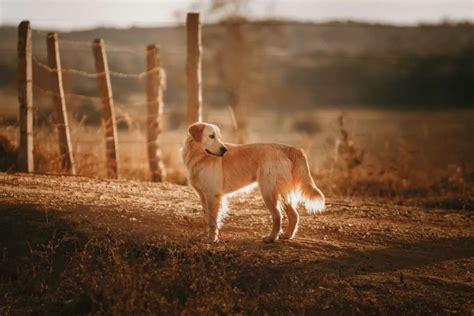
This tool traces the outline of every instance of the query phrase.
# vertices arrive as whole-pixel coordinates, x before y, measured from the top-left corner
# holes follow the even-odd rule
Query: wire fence
[[[123,79],[128,79],[141,81],[149,75],[155,73],[159,73],[162,82],[160,83],[165,89],[166,85],[166,73],[162,67],[154,67],[138,73],[127,73],[111,70],[109,69],[108,74],[112,77]],[[61,68],[61,73],[64,74],[79,76],[84,78],[97,79],[106,75],[106,72],[90,72],[79,69],[71,68]],[[139,50],[135,47],[123,47],[111,45],[107,45],[107,52],[115,52],[132,54],[144,58],[148,52],[146,49]],[[87,101],[95,103],[101,103],[105,100],[103,97],[80,94],[81,93],[65,92],[64,97],[68,100],[74,99],[83,101]],[[148,106],[149,102],[122,103],[114,100],[114,104],[120,115],[127,116],[132,116],[126,109],[130,108]],[[81,48],[85,48],[90,51],[92,48],[100,46],[100,44],[92,42],[71,40],[65,39],[60,39],[59,43]],[[48,73],[57,73],[58,69],[43,63],[37,55],[33,55],[32,59],[35,65],[40,69]],[[33,81],[33,86],[35,90],[45,96],[56,97],[62,97],[60,94]],[[38,30],[33,30],[34,34],[48,37],[49,33]],[[132,115],[136,119],[146,119],[149,115]],[[163,113],[164,116],[170,113]],[[63,45],[61,45],[61,50],[63,49]]]
[[[140,80],[146,77],[147,75],[161,71],[163,72],[163,69],[160,67],[156,67],[149,70],[138,73],[125,73],[109,70],[109,75],[124,79],[135,79]],[[77,75],[89,78],[96,78],[107,75],[105,72],[97,73],[92,73],[72,68],[62,68],[61,71],[62,73],[71,74]],[[52,73],[58,73],[58,68],[52,68],[47,65],[43,63],[35,56],[33,56],[33,60],[37,66],[46,71]]]
[[[109,75],[124,79],[132,79],[141,80],[150,74],[159,72],[163,79],[165,75],[164,69],[161,67],[153,67],[155,68],[138,73],[125,73],[114,71],[108,71]],[[105,76],[105,72],[96,73],[96,72],[92,73],[77,69],[71,68],[62,68],[60,73],[67,74],[71,74],[88,78],[92,78],[96,79]],[[64,97],[78,99],[84,101],[90,101],[95,103],[104,101],[102,97],[86,95],[77,93],[68,92],[64,93]],[[62,97],[61,95],[54,91],[47,88],[43,87],[36,83],[33,83],[33,86],[37,91],[46,96]],[[41,69],[49,73],[58,73],[58,68],[52,68],[42,62],[35,56],[33,56],[33,62]],[[114,101],[116,107],[125,111],[125,108],[145,106],[149,104],[148,102],[122,103]],[[142,115],[141,117],[146,117],[146,115]]]
[[[97,161],[97,156],[89,152],[87,148],[83,148],[79,151],[77,146],[84,145],[88,147],[103,144],[103,137],[89,138],[83,138],[86,136],[80,126],[74,125],[71,130],[71,134],[76,148],[74,155],[82,158],[93,157],[96,164],[102,164],[106,163],[106,159],[100,158]],[[140,120],[144,121],[149,118],[149,114],[141,114],[133,113],[132,115],[128,109],[133,108],[143,108],[149,105],[149,102],[131,102],[125,103],[114,101],[114,105],[117,113],[117,123],[128,120],[126,118],[134,118],[131,120]],[[150,74],[159,72],[160,76],[162,80],[161,85],[166,86],[166,73],[162,67],[156,67],[137,73],[127,73],[111,70],[107,73],[112,77],[142,81]],[[118,143],[126,146],[135,145],[142,146],[143,150],[154,141],[148,141],[143,131],[141,134],[129,134],[125,137],[118,137]],[[70,92],[64,92],[63,95],[67,104],[74,100],[93,102],[100,106],[105,99],[102,97]],[[90,72],[74,68],[61,68],[61,74],[73,75],[84,78],[99,79],[107,74],[104,72]],[[146,49],[140,50],[130,47],[116,47],[112,45],[107,45],[107,52],[126,53],[144,58],[147,53]],[[58,68],[53,68],[40,60],[46,57],[40,58],[38,52],[32,56],[32,61],[37,68],[49,74],[58,72]],[[56,128],[60,126],[51,117],[52,113],[46,113],[39,111],[40,105],[35,104],[34,108],[35,112],[35,118],[43,119],[50,126]],[[33,86],[34,90],[44,96],[49,97],[61,97],[60,94],[48,88],[44,87],[43,83],[33,81]],[[58,41],[77,48],[91,51],[97,44],[89,42],[65,40]],[[174,145],[182,145],[182,140],[163,138],[159,141],[162,146]],[[102,124],[92,131],[92,134],[103,135],[106,122],[102,121]],[[160,114],[165,117],[173,115],[176,112],[168,111],[164,111]],[[51,161],[57,165],[64,157],[60,155]],[[48,36],[47,32],[36,31],[37,34]],[[214,113],[214,115],[222,116],[224,115]],[[65,45],[61,45],[62,51]]]
[[[162,67],[156,67],[137,73],[127,73],[111,70],[108,72],[110,76],[123,79],[130,79],[141,80],[147,77],[149,74],[159,72],[162,79],[162,85],[166,85],[166,73]],[[114,104],[120,115],[131,116],[135,119],[146,119],[148,115],[130,114],[127,108],[140,107],[148,106],[148,102],[121,103],[114,100]],[[73,68],[61,68],[61,73],[74,75],[94,79],[105,76],[106,72],[90,72]],[[137,51],[137,47],[130,47],[107,45],[107,51],[132,54],[137,56],[144,57],[148,50]],[[104,100],[102,97],[86,95],[77,93],[65,92],[64,95],[67,99],[76,99],[84,101],[89,101],[95,103],[100,103]],[[65,43],[72,46],[91,49],[100,45],[92,42],[62,39],[58,39],[60,43]],[[48,73],[57,73],[59,69],[53,68],[42,62],[37,55],[33,55],[32,59],[36,66]],[[33,82],[33,86],[37,91],[46,96],[62,97],[56,92]],[[218,113],[214,112],[211,116],[232,117],[232,113]],[[39,35],[48,36],[49,33],[35,29],[33,32]],[[255,113],[255,116],[269,117],[274,115]],[[165,111],[161,114],[165,116],[174,113]],[[64,48],[61,45],[61,50]]]

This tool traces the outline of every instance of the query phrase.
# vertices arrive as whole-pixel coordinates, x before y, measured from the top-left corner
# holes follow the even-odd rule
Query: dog
[[[188,128],[188,134],[182,149],[182,159],[188,171],[189,182],[199,195],[203,209],[208,215],[208,236],[210,242],[217,242],[219,238],[219,231],[227,211],[227,196],[232,193],[256,183],[260,190],[264,201],[272,216],[273,225],[270,235],[263,239],[267,242],[274,242],[280,239],[293,239],[298,229],[299,215],[296,209],[298,204],[303,204],[310,214],[321,212],[325,209],[325,196],[317,187],[310,173],[306,155],[303,150],[283,144],[271,143],[260,143],[239,145],[223,143],[219,126],[202,122],[192,124]],[[286,212],[288,219],[288,226],[285,232],[281,233],[282,211]]]

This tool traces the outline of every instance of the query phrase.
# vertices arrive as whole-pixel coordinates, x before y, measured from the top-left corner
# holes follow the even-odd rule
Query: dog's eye
[[[208,136],[210,137],[209,138],[213,139],[216,137],[214,136],[216,135],[212,134]]]

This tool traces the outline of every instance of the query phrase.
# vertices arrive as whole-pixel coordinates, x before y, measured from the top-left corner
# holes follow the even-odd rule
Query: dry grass
[[[249,121],[251,141],[279,141],[306,148],[317,183],[330,198],[337,196],[359,196],[359,201],[379,199],[386,208],[377,207],[375,211],[360,210],[358,206],[334,214],[326,213],[334,218],[314,224],[309,235],[318,240],[313,246],[284,245],[281,249],[268,248],[246,256],[249,245],[238,246],[235,241],[211,247],[200,242],[190,242],[176,237],[149,241],[136,238],[122,218],[123,214],[141,216],[146,203],[132,204],[141,194],[122,193],[126,210],[114,204],[105,207],[93,206],[102,199],[93,196],[105,188],[98,185],[80,197],[80,201],[91,195],[93,200],[78,205],[70,196],[76,189],[63,192],[66,201],[37,200],[3,203],[0,222],[0,314],[316,314],[433,313],[456,311],[466,312],[470,305],[465,283],[444,282],[435,274],[445,275],[449,260],[443,261],[439,272],[436,258],[418,267],[411,251],[398,258],[401,249],[433,249],[431,253],[443,256],[447,249],[472,242],[467,227],[452,230],[469,236],[445,242],[445,230],[437,230],[438,223],[446,223],[446,230],[452,229],[452,217],[459,216],[457,226],[468,221],[468,211],[450,211],[448,219],[432,210],[422,214],[392,210],[391,202],[449,209],[474,209],[471,131],[472,113],[423,114],[409,113],[350,112],[342,119],[339,112],[324,112],[317,115],[302,115],[288,118],[262,113]],[[85,176],[104,177],[103,129],[73,122],[71,128],[78,173]],[[148,180],[144,133],[139,123],[119,133],[122,178],[135,180]],[[37,171],[47,173],[61,173],[55,130],[46,125],[37,129],[35,142]],[[170,181],[183,184],[186,176],[179,155],[180,144],[184,136],[184,128],[171,130],[167,124],[162,137],[164,158]],[[0,130],[0,150],[4,151],[2,163],[14,160],[18,129],[9,124]],[[140,232],[149,236],[169,235],[171,228],[164,222],[170,214],[152,214],[146,219],[155,230],[139,225]],[[365,246],[370,237],[385,247],[381,252],[361,249],[354,252],[352,244],[334,248],[319,240],[334,233],[336,246],[348,240]],[[438,241],[416,239],[418,223],[414,217],[441,216],[428,222],[436,224],[425,234],[443,233]],[[226,137],[232,132],[231,122],[221,113],[211,113],[207,119],[222,126]],[[463,275],[463,265],[469,266],[470,246],[458,250],[461,262],[454,264],[453,273]],[[297,260],[280,262],[272,257],[282,253],[283,249],[295,249]],[[372,222],[358,232],[352,232],[354,222],[363,215]],[[378,235],[379,225],[394,217],[393,228]],[[381,274],[368,272],[370,260],[379,261]],[[155,198],[170,205],[170,212],[176,213],[174,202],[161,197]],[[178,224],[183,225],[193,213],[192,207],[186,207],[187,214]],[[315,256],[303,262],[301,254],[305,249]],[[63,219],[69,212],[80,218],[73,221]],[[397,238],[408,239],[406,246],[388,246],[401,242]],[[390,236],[391,231],[406,232],[407,236]],[[110,186],[113,202],[120,193]],[[345,214],[348,218],[343,229],[339,222]],[[393,259],[401,261],[392,272]],[[191,197],[183,195],[182,200],[192,202]],[[180,228],[188,234],[191,227]],[[425,268],[427,276],[417,272]],[[61,196],[56,191],[53,199]],[[15,195],[7,193],[3,198]]]
[[[322,312],[326,310],[345,312],[360,311],[358,299],[345,284],[340,284],[340,290],[336,296],[324,291],[307,291],[309,283],[323,290],[333,286],[337,277],[312,275],[303,269],[292,268],[289,272],[285,266],[268,267],[264,264],[249,263],[240,258],[240,254],[227,247],[206,248],[198,244],[169,243],[138,243],[108,234],[97,237],[88,237],[75,233],[73,227],[68,227],[51,216],[49,226],[37,221],[35,232],[28,234],[30,242],[29,252],[21,256],[3,253],[1,291],[9,295],[0,298],[0,312],[5,315],[22,313],[31,314],[39,313],[54,314],[114,314],[118,315],[137,314],[219,314],[280,313],[285,312],[293,314]],[[31,215],[24,211],[21,216],[31,223]],[[366,312],[371,311],[371,307],[364,303]],[[10,264],[21,267],[21,271],[17,271]],[[409,308],[402,305],[397,310]]]
[[[236,313],[243,311],[242,299],[247,295],[235,287],[240,282],[236,278],[236,254],[222,252],[218,250],[204,251],[200,249],[193,249],[193,245],[167,244],[133,244],[113,237],[86,239],[81,239],[76,236],[58,236],[30,251],[31,263],[28,273],[23,273],[20,287],[23,291],[26,285],[32,295],[39,296],[41,292],[48,292],[48,296],[42,298],[41,303],[48,307],[46,313],[87,314],[91,313],[108,314],[176,314],[183,310],[192,313]],[[52,263],[67,257],[68,261],[66,267],[54,267]],[[31,302],[17,302],[13,296],[9,304],[20,306],[31,306]],[[265,304],[258,308],[268,310],[269,305]],[[59,275],[62,269],[66,270],[67,274]],[[212,296],[212,304],[202,304],[209,301]],[[252,310],[250,306],[245,306],[248,312]],[[38,310],[27,310],[32,313]]]
[[[277,141],[305,148],[310,158],[310,164],[319,184],[328,195],[353,195],[386,198],[399,203],[420,203],[426,206],[441,206],[453,208],[468,208],[473,206],[472,198],[474,177],[473,165],[474,151],[470,143],[470,123],[474,116],[472,112],[414,113],[355,111],[343,114],[333,111],[324,111],[317,113],[300,113],[289,118],[284,114],[257,113],[249,121],[249,131],[250,141]],[[148,181],[149,177],[143,122],[128,117],[119,133],[119,141],[121,177],[125,179]],[[102,127],[87,126],[72,120],[71,130],[78,175],[105,177],[105,159]],[[164,131],[161,136],[163,157],[167,169],[168,181],[180,184],[186,184],[185,170],[181,162],[180,153],[181,143],[185,135],[183,126],[174,129],[179,112],[166,117]],[[42,173],[61,173],[55,130],[50,122],[38,128],[35,140],[36,152],[36,170]],[[227,112],[210,112],[206,120],[219,124],[222,128],[227,139],[232,138],[233,126]],[[9,140],[10,147],[16,146],[17,128],[7,124],[0,131],[3,140]]]
[[[11,295],[3,300],[6,306],[17,306],[14,310],[0,310],[7,315],[11,312],[19,313],[74,314],[113,314],[117,315],[140,314],[160,315],[193,314],[310,314],[328,312],[352,313],[357,312],[373,313],[380,309],[359,298],[353,289],[335,275],[310,274],[308,270],[285,266],[271,266],[246,262],[241,259],[239,253],[222,247],[216,247],[206,250],[195,244],[176,244],[172,243],[150,244],[133,243],[113,237],[86,238],[60,233],[53,238],[37,244],[20,264],[28,264],[17,280],[3,283],[3,290]],[[404,303],[393,308],[401,312],[417,309],[436,311],[438,306],[421,308],[422,302],[414,305]],[[337,292],[327,291],[336,284]],[[310,284],[318,290],[307,289]]]
[[[52,176],[26,175],[3,175],[0,208],[0,313],[4,315],[31,314],[181,314],[382,314],[428,314],[453,313],[468,314],[472,307],[472,278],[469,273],[474,259],[471,211],[433,210],[380,203],[371,199],[354,199],[328,198],[328,212],[314,216],[301,214],[302,225],[297,239],[273,244],[262,243],[260,239],[270,227],[270,216],[256,196],[234,199],[234,210],[227,219],[222,231],[223,241],[216,245],[209,245],[200,239],[204,232],[198,199],[190,188],[173,185]]]

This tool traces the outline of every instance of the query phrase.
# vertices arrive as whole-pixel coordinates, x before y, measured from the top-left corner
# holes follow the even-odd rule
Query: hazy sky
[[[168,25],[183,21],[183,14],[191,8],[198,8],[205,9],[207,1],[182,0],[55,0],[0,0],[0,25],[17,25],[21,20],[29,19],[35,27],[44,28],[75,29],[81,29],[99,26],[109,26],[126,27],[134,25],[143,26]],[[446,18],[454,20],[468,20],[474,23],[474,0],[254,0],[249,2],[247,11],[250,16],[256,18],[271,17],[288,18],[309,21],[324,21],[338,19],[347,19],[398,24],[415,24],[419,22],[435,23]]]

